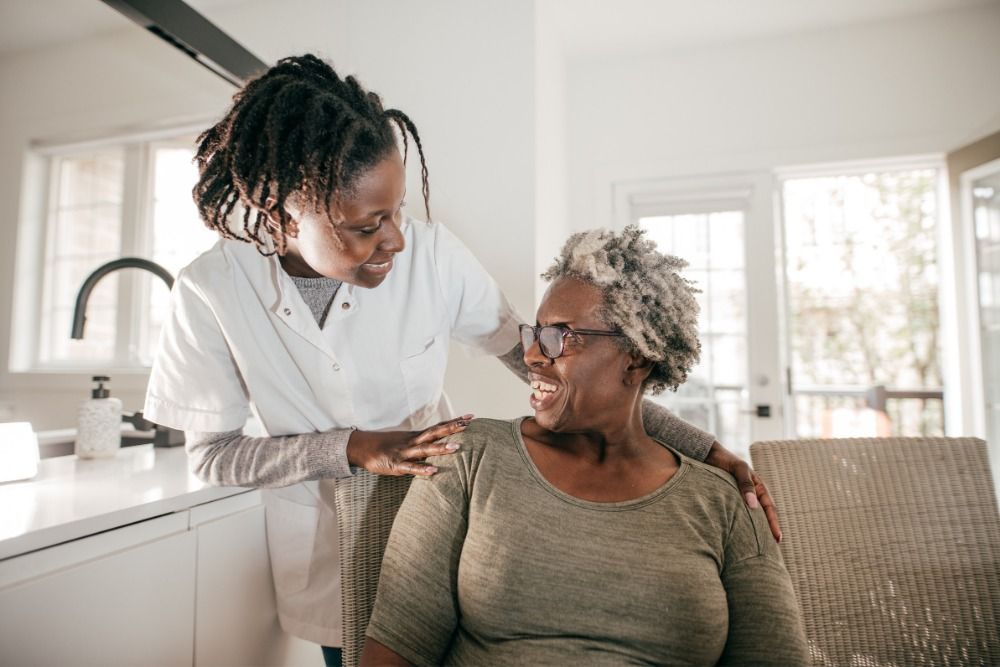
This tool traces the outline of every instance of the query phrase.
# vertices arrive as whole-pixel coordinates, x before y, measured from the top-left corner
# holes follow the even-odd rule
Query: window
[[[947,387],[949,433],[961,432],[955,407],[963,392],[942,362],[943,351],[958,359],[959,338],[939,313],[956,311],[956,297],[942,285],[954,284],[955,261],[950,251],[954,229],[939,211],[944,162],[935,155],[857,163],[785,168],[771,172],[725,173],[613,181],[609,206],[617,226],[639,223],[660,248],[690,262],[684,274],[699,286],[701,361],[679,389],[654,398],[687,420],[712,432],[731,450],[743,454],[751,441],[795,437],[943,436]],[[978,259],[987,383],[1000,373],[1000,334],[987,341],[1000,318],[1000,287],[1000,251],[993,255],[997,187],[991,173],[982,172],[968,186],[974,190]],[[1000,430],[1000,391],[986,397]],[[950,253],[939,258],[940,247]]]
[[[917,168],[785,180],[782,188],[788,318],[791,392],[795,417],[794,431],[801,437],[902,436],[944,435],[944,420],[938,292],[937,223],[937,169]]]
[[[709,431],[734,453],[747,458],[751,441],[774,439],[783,436],[782,385],[780,379],[778,298],[774,267],[775,253],[774,176],[766,171],[618,181],[612,187],[614,217],[619,226],[638,223],[661,251],[676,255],[689,263],[681,275],[695,282],[698,289],[699,315],[700,361],[676,392],[667,391],[652,398],[686,420]]]
[[[740,210],[720,210],[702,213],[640,217],[638,223],[661,251],[681,257],[689,263],[683,275],[699,288],[699,337],[702,345],[701,360],[675,394],[670,392],[654,398],[688,421],[716,435],[719,440],[742,451],[750,441],[750,425],[744,408],[747,378],[747,330],[744,231],[744,213]]]
[[[987,441],[995,443],[1000,439],[1000,160],[975,170],[969,174],[973,224],[975,233],[976,267],[979,302],[979,318],[986,425]]]
[[[40,287],[30,324],[20,322],[13,335],[23,340],[20,349],[28,351],[27,357],[11,362],[16,369],[36,371],[141,368],[150,365],[168,306],[169,293],[162,281],[143,271],[127,269],[110,274],[98,283],[87,304],[85,338],[73,341],[70,335],[75,299],[84,279],[101,264],[126,255],[152,259],[174,274],[217,240],[216,234],[201,223],[190,194],[198,173],[193,163],[194,137],[186,135],[163,139],[123,140],[82,147],[48,148],[39,153],[45,176],[38,184],[39,196],[44,198],[40,218],[44,223],[40,264],[35,278]]]

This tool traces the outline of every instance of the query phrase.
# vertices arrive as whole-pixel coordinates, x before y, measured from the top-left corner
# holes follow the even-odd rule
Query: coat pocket
[[[302,591],[308,585],[310,569],[318,526],[319,508],[314,505],[305,505],[270,493],[266,495],[265,508],[267,540],[276,591],[280,594],[290,595]]]
[[[448,354],[446,337],[438,335],[424,339],[422,345],[401,360],[400,364],[406,392],[408,405],[412,417],[429,409],[436,409],[442,395]]]

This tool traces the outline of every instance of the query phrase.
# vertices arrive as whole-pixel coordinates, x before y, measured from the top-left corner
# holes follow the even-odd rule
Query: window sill
[[[148,381],[150,368],[109,368],[35,370],[16,372],[7,372],[0,375],[0,382],[5,389],[14,391],[49,390],[78,391],[81,386],[89,386],[94,375],[106,375],[110,377],[113,393],[123,391],[145,391]]]

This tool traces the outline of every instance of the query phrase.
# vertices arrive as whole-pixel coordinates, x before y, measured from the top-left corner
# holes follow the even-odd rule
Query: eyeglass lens
[[[537,332],[539,345],[542,353],[547,357],[553,359],[558,357],[562,354],[563,340],[563,329],[554,326],[534,327],[526,326],[521,329],[521,340],[523,348],[526,350],[535,342]]]

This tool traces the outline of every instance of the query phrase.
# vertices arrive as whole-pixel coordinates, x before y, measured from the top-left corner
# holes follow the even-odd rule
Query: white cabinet
[[[191,617],[195,602],[196,539],[188,528],[186,512],[153,519],[0,562],[0,665],[190,665],[194,647],[194,630]]]
[[[197,585],[195,615],[195,642],[194,663],[196,667],[239,665],[323,665],[321,651],[316,645],[296,639],[284,633],[279,626],[266,542],[264,511],[259,492],[253,492],[191,508],[191,526],[197,537]]]
[[[0,665],[98,665],[222,667],[228,665],[323,666],[320,647],[285,634],[278,624],[260,491],[252,491],[0,561]]]

